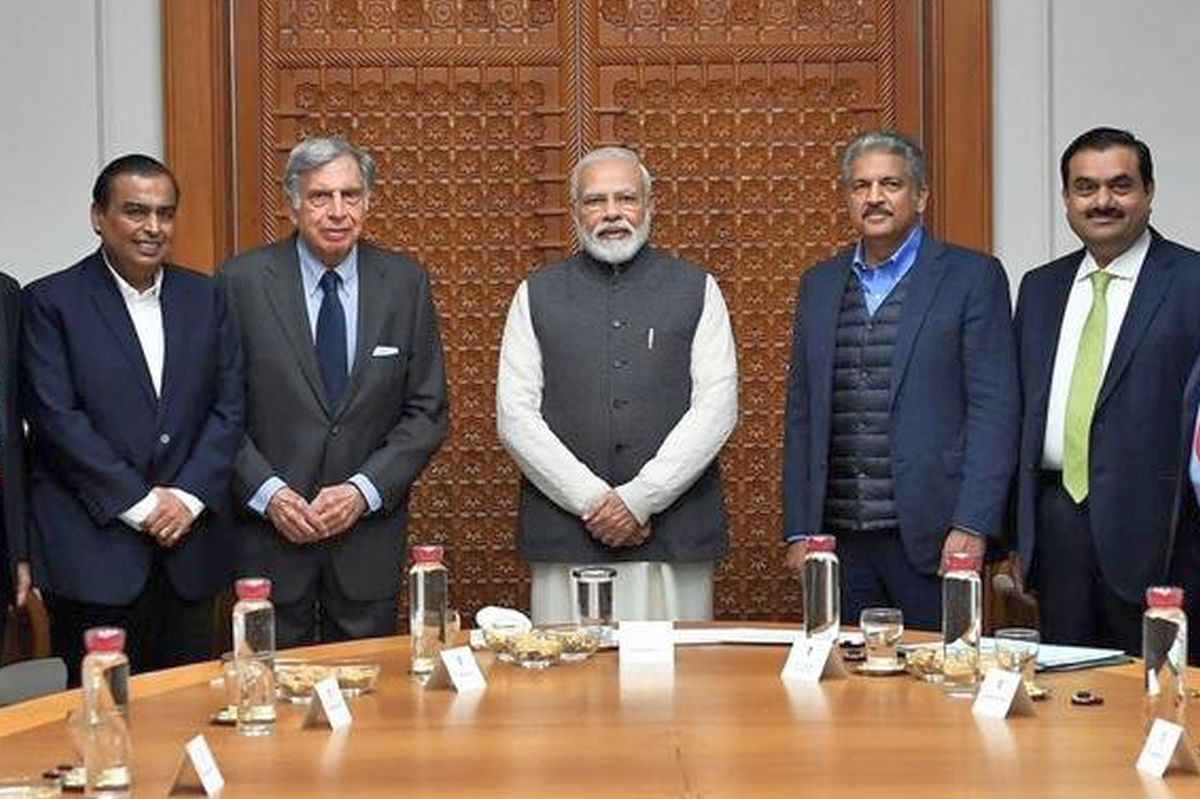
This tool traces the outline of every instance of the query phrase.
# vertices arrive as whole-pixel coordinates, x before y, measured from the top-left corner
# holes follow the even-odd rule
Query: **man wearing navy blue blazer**
[[[1172,552],[1171,515],[1180,466],[1179,430],[1185,384],[1200,347],[1200,254],[1164,238],[1148,226],[1155,183],[1149,147],[1127,131],[1098,127],[1081,134],[1063,151],[1060,168],[1067,221],[1085,247],[1027,273],[1020,286],[1015,321],[1024,404],[1017,489],[1017,526],[1020,563],[1028,585],[1038,592],[1043,639],[1056,643],[1112,646],[1139,654],[1144,590],[1169,578]]]
[[[802,279],[796,307],[784,443],[784,534],[789,568],[801,567],[807,535],[835,533],[841,566],[843,619],[857,624],[860,609],[875,605],[900,607],[909,625],[934,629],[940,622],[939,568],[946,552],[963,551],[982,556],[987,540],[999,537],[1015,458],[1019,404],[1007,278],[997,259],[935,240],[920,223],[928,197],[924,156],[915,142],[893,131],[865,132],[848,147],[841,166],[851,221],[861,237],[854,247],[809,269]]]
[[[127,628],[127,649],[134,670],[161,668],[211,656],[212,598],[231,576],[232,551],[210,518],[226,501],[233,460],[242,435],[244,401],[240,350],[215,280],[168,264],[179,193],[174,177],[161,163],[145,155],[128,155],[110,162],[95,180],[90,217],[101,247],[73,266],[32,283],[24,292],[22,327],[23,408],[31,429],[30,544],[34,582],[48,599],[55,652],[66,660],[72,682],[77,682],[84,629],[99,624]]]
[[[1170,583],[1184,587],[1188,617],[1194,620],[1200,618],[1200,357],[1193,366],[1184,391],[1181,428],[1181,467],[1176,488],[1176,501],[1172,530]],[[1189,638],[1189,660],[1194,665],[1200,665],[1200,634],[1191,634]]]
[[[9,275],[0,272],[0,528],[0,611],[5,610],[11,602],[23,605],[30,588],[26,530],[25,526],[24,439],[18,407],[18,357],[20,301],[20,287]],[[0,612],[0,643],[4,640],[5,613]]]

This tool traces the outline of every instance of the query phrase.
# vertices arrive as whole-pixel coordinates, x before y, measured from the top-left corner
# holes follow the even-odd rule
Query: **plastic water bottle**
[[[275,628],[274,609],[270,600],[271,580],[264,578],[246,578],[235,581],[237,600],[232,611],[233,655],[238,684],[236,718],[237,732],[242,735],[257,736],[271,734],[276,719],[274,674]]]
[[[806,552],[802,569],[803,583],[804,628],[807,639],[837,639],[840,632],[840,575],[839,562],[836,552],[836,537],[827,535],[810,536],[806,541]]]
[[[942,588],[943,678],[948,685],[973,689],[979,678],[980,648],[983,621],[982,586],[980,575],[982,556],[964,552],[951,552],[946,556]]]
[[[87,630],[84,637],[87,653],[81,664],[83,696],[82,720],[87,795],[91,797],[127,797],[131,786],[131,742],[129,730],[129,661],[124,652],[125,630],[113,627],[98,627]]]
[[[442,546],[413,546],[412,551],[413,563],[408,573],[410,601],[411,673],[422,676],[432,674],[445,640],[448,603],[448,572],[442,561],[444,554]]]
[[[1184,591],[1178,587],[1149,587],[1146,592],[1146,608],[1143,618],[1143,647],[1146,724],[1151,725],[1156,717],[1183,725],[1186,719],[1187,700],[1186,673],[1188,644],[1187,619],[1183,609]]]

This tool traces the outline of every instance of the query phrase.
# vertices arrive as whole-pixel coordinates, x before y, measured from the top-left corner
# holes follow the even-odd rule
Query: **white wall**
[[[160,0],[5,0],[0,3],[0,104],[7,117],[0,126],[0,151],[5,154],[5,180],[0,195],[0,267],[23,283],[69,264],[97,245],[88,220],[91,184],[100,167],[115,156],[136,150],[161,157],[163,146]]]
[[[1051,258],[1078,248],[1079,243],[1066,224],[1062,208],[1057,160],[1074,136],[1094,126],[1108,125],[1131,130],[1150,146],[1154,159],[1156,190],[1152,223],[1165,235],[1200,249],[1200,217],[1191,188],[1200,185],[1200,159],[1197,155],[1200,125],[1200,2],[1191,0],[992,0],[993,42],[995,248],[1016,284],[1021,274]]]

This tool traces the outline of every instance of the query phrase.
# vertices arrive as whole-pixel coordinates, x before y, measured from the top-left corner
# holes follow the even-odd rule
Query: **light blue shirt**
[[[915,264],[923,238],[923,227],[918,224],[891,257],[877,266],[871,267],[866,264],[863,242],[859,240],[854,253],[852,267],[860,282],[868,312],[873,316],[890,293],[911,268]]]
[[[345,315],[348,362],[348,369],[352,371],[357,342],[358,300],[357,247],[353,247],[343,261],[334,268],[341,278],[338,294]],[[327,268],[311,251],[301,238],[297,237],[297,247],[304,300],[315,347],[317,321],[324,294],[319,281]],[[279,490],[287,486],[279,476],[272,476],[263,483],[247,503],[249,508],[265,517],[269,502]],[[356,473],[347,480],[356,486],[362,494],[370,512],[378,511],[382,504],[381,496],[371,480],[365,474]]]

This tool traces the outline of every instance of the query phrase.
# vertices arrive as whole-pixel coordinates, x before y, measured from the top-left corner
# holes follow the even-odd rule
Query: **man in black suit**
[[[1171,565],[1171,512],[1180,463],[1179,428],[1185,383],[1200,346],[1200,253],[1166,239],[1149,226],[1154,187],[1151,153],[1146,144],[1124,130],[1097,128],[1081,134],[1064,150],[1060,166],[1068,222],[1085,247],[1025,274],[1020,287],[1015,320],[1024,401],[1017,492],[1017,525],[1020,562],[1039,599],[1043,637],[1053,643],[1111,646],[1139,654],[1145,588],[1166,581]]]
[[[23,435],[18,407],[18,371],[20,287],[8,274],[0,273],[0,420],[0,526],[0,569],[4,570],[0,582],[0,609],[5,609],[13,602],[23,605],[31,586],[25,525],[25,484],[23,454]],[[0,613],[0,644],[4,639],[6,613]]]
[[[448,416],[441,342],[427,272],[413,260],[359,241],[376,170],[371,156],[339,137],[303,141],[290,152],[283,184],[298,234],[234,258],[221,271],[247,362],[247,432],[235,467],[236,530],[242,550],[240,570],[272,577],[277,611],[277,636],[280,646],[396,633],[396,595],[404,568],[408,493],[414,481],[447,434]]]
[[[107,164],[95,181],[90,219],[102,245],[73,266],[29,284],[24,293],[21,348],[23,407],[31,431],[30,499],[30,549],[34,581],[47,596],[55,652],[66,660],[72,682],[77,682],[85,628],[110,624],[127,628],[130,662],[135,670],[154,669],[211,657],[212,598],[229,580],[232,563],[228,546],[210,517],[224,505],[233,458],[241,438],[244,411],[240,354],[220,288],[214,280],[168,263],[179,194],[175,178],[159,161],[143,155],[128,155]]]

